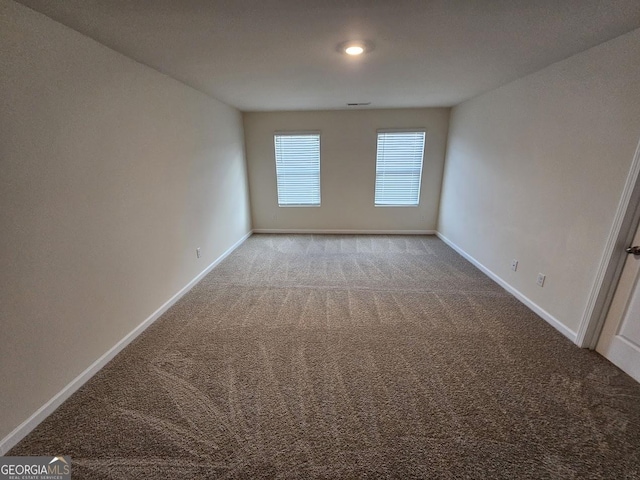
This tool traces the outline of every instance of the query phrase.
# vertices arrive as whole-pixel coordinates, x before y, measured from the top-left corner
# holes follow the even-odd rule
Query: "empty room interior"
[[[640,479],[640,3],[636,0],[343,0],[183,0],[0,0],[0,455],[15,468],[24,456],[51,457],[78,479],[209,478],[338,479],[374,478],[511,479]]]

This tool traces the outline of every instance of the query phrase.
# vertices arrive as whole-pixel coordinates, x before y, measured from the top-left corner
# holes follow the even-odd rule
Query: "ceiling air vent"
[[[371,102],[362,102],[360,103],[347,103],[347,106],[351,106],[349,107],[356,106],[367,106],[371,104]]]

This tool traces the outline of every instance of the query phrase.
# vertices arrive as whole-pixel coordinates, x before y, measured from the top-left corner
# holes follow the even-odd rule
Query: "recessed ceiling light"
[[[352,45],[345,48],[345,53],[349,55],[359,55],[363,53],[364,53],[364,47],[360,45]]]
[[[358,56],[370,52],[373,48],[373,44],[368,41],[347,41],[339,44],[337,50],[341,53],[351,56]]]

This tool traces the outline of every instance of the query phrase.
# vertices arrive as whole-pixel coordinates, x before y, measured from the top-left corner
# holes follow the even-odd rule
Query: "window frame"
[[[297,207],[306,208],[320,207],[322,198],[321,189],[321,168],[322,146],[322,136],[321,132],[317,130],[301,131],[288,131],[276,131],[273,133],[274,161],[274,165],[276,180],[276,201],[279,208],[299,208]],[[281,184],[278,179],[282,178],[278,174],[278,158],[277,137],[282,137],[285,136],[318,136],[318,203],[296,203],[294,204],[280,203],[281,196],[280,193]]]
[[[421,193],[422,179],[424,172],[424,159],[426,151],[427,141],[427,129],[423,127],[417,127],[413,128],[404,128],[378,129],[376,132],[376,150],[375,169],[374,192],[374,207],[391,207],[396,208],[401,207],[414,208],[420,206],[420,197]],[[399,203],[378,203],[376,202],[378,190],[378,174],[379,170],[378,163],[379,156],[380,134],[389,134],[390,133],[423,133],[423,144],[421,152],[420,169],[418,177],[417,176],[418,182],[416,198],[416,203],[407,204]]]

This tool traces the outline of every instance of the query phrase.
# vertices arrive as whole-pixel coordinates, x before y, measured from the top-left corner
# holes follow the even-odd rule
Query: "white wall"
[[[527,297],[571,331],[577,332],[640,135],[640,29],[627,34],[455,107],[452,112],[438,228],[443,235],[480,263]],[[544,288],[535,284],[538,271],[547,275]],[[510,271],[510,259],[520,260],[518,272]]]
[[[244,121],[251,201],[253,229],[296,230],[416,231],[435,230],[436,225],[449,116],[450,109],[415,109],[244,113]],[[424,127],[427,132],[420,200],[419,207],[374,207],[374,193],[377,129]],[[316,130],[321,132],[321,207],[278,207],[275,168],[273,134],[280,131]]]
[[[0,438],[5,436],[187,284],[250,229],[241,113],[111,50],[51,20],[9,0],[0,0],[0,329]],[[196,260],[195,247],[202,247],[203,258]]]

